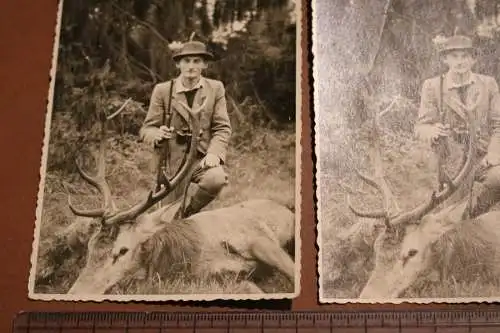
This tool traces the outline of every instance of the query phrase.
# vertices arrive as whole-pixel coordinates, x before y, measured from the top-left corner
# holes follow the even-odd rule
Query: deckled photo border
[[[45,173],[47,162],[53,103],[56,70],[58,63],[58,52],[60,40],[60,32],[63,10],[63,2],[69,0],[60,0],[58,5],[57,22],[55,30],[54,44],[50,74],[49,96],[47,106],[41,162],[39,187],[36,211],[36,217],[31,255],[28,288],[28,298],[33,300],[52,301],[99,302],[110,301],[119,302],[144,301],[148,302],[169,301],[203,301],[226,300],[258,300],[291,299],[295,298],[299,295],[301,288],[301,262],[302,258],[301,251],[301,180],[302,176],[301,161],[302,150],[301,146],[302,126],[302,88],[304,83],[303,62],[303,48],[307,46],[302,37],[304,26],[304,0],[295,0],[296,12],[296,119],[295,126],[296,130],[295,151],[295,204],[294,208],[295,222],[295,237],[294,241],[295,249],[295,262],[294,291],[290,293],[248,294],[176,294],[154,295],[113,295],[109,294],[99,295],[77,295],[36,293],[34,289],[37,265],[44,195],[44,190],[46,182]]]
[[[318,299],[321,304],[397,304],[410,303],[421,304],[444,303],[456,304],[473,303],[492,303],[500,301],[500,291],[498,297],[414,298],[376,298],[372,299],[332,297],[325,296],[325,277],[332,272],[326,270],[324,262],[329,259],[329,254],[325,247],[328,237],[325,233],[325,223],[333,217],[326,213],[328,206],[336,203],[328,202],[320,194],[327,191],[325,181],[343,181],[343,179],[336,179],[337,175],[321,167],[324,159],[335,160],[335,153],[343,150],[350,149],[343,145],[343,137],[345,130],[345,115],[341,112],[347,106],[342,103],[344,94],[353,94],[352,86],[353,82],[348,80],[353,78],[352,71],[366,72],[374,60],[368,51],[364,54],[356,53],[353,57],[348,56],[349,51],[369,50],[370,47],[378,50],[380,39],[371,39],[364,34],[367,30],[359,29],[355,31],[346,29],[334,19],[332,13],[336,13],[336,20],[341,17],[341,9],[334,7],[340,4],[336,1],[316,0],[312,3],[312,36],[314,104],[314,129],[315,133],[314,148],[316,158],[314,179],[315,183],[316,209],[317,222],[316,229],[317,233],[316,242],[318,249],[317,261],[318,283]],[[370,13],[378,13],[387,10],[390,0],[381,0],[370,4]],[[370,33],[381,38],[384,22],[377,26],[369,26]],[[365,224],[360,223],[359,228],[373,226],[378,223],[383,225],[383,220],[370,222],[368,218]],[[343,42],[352,45],[352,49],[347,50],[342,47]],[[363,209],[361,197],[356,200],[360,209]],[[357,8],[361,8],[369,1],[360,1]],[[347,196],[347,191],[345,196],[338,199],[344,203]],[[360,26],[368,26],[365,22],[358,22]],[[358,63],[354,57],[358,57],[364,61]],[[325,147],[324,140],[328,139],[329,146]],[[337,158],[339,165],[343,162]],[[332,229],[341,232],[337,227]],[[356,7],[353,1],[351,6]],[[381,16],[386,17],[387,12]],[[372,195],[370,199],[377,198]],[[349,13],[344,13],[347,18]],[[357,226],[353,224],[353,230]]]

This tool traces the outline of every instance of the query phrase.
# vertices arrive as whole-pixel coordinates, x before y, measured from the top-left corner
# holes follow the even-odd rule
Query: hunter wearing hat
[[[476,180],[482,181],[483,187],[472,201],[469,210],[469,217],[474,217],[488,211],[490,207],[500,200],[500,99],[499,88],[496,81],[493,77],[472,72],[472,68],[475,63],[476,52],[471,39],[465,36],[454,35],[445,40],[439,53],[442,61],[448,68],[447,73],[425,80],[422,89],[418,120],[415,129],[418,137],[432,144],[436,143],[440,137],[450,137],[461,143],[460,134],[464,129],[463,114],[470,111],[474,114],[478,130],[479,145],[477,148],[479,156],[479,164],[476,168]]]
[[[222,166],[225,162],[227,147],[232,131],[226,105],[225,88],[222,82],[204,77],[201,72],[208,67],[208,60],[213,60],[213,55],[207,51],[206,45],[197,41],[186,42],[173,58],[181,74],[172,80],[154,85],[147,114],[140,132],[140,138],[154,148],[158,160],[161,144],[168,144],[168,160],[173,174],[184,155],[187,147],[187,140],[186,133],[189,129],[188,123],[189,117],[188,113],[204,105],[199,114],[200,125],[202,131],[198,146],[198,159],[187,185],[191,182],[197,184],[197,189],[186,204],[185,210],[177,212],[176,217],[186,217],[198,212],[216,198],[224,186],[228,183],[227,176]],[[170,127],[164,123],[164,117],[165,111],[170,117]],[[181,186],[176,192],[183,191],[185,186]]]

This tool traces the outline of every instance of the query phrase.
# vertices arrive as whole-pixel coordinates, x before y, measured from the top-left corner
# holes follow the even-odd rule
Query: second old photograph
[[[500,9],[497,1],[438,1],[354,0],[338,1],[316,0],[313,6],[313,45],[314,61],[316,172],[319,262],[319,300],[324,303],[436,303],[494,302],[500,300],[500,103],[499,81]]]

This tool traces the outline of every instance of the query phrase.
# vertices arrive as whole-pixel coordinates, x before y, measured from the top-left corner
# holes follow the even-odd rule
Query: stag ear
[[[177,212],[181,207],[183,201],[183,197],[178,198],[178,199],[166,206],[162,209],[160,210],[159,221],[162,223],[169,223],[173,221],[174,217]]]
[[[421,228],[422,232],[427,236],[431,243],[436,241],[444,234],[456,228],[461,225],[465,221],[461,218],[467,206],[467,200],[463,200],[456,203],[450,205],[439,212],[434,214],[429,215],[423,218]]]
[[[406,233],[411,233],[415,231],[419,228],[419,225],[415,224],[408,224],[405,229]]]

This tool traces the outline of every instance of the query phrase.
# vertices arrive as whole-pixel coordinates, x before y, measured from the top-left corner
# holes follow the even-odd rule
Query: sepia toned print
[[[313,4],[313,41],[315,96],[316,164],[319,293],[321,303],[373,303],[492,302],[500,300],[500,157],[500,101],[498,61],[500,20],[496,1],[430,1],[401,3],[394,1],[317,1]]]
[[[300,3],[292,0],[273,3],[209,1],[100,1],[88,3],[65,0],[59,7],[41,170],[41,176],[29,284],[29,298],[40,300],[103,301],[139,301],[295,298],[300,290],[300,189],[300,67],[297,62],[300,46]]]

